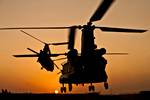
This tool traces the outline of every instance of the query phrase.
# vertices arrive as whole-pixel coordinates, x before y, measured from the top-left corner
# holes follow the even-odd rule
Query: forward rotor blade
[[[67,57],[62,58],[55,59],[52,61],[57,61],[67,59]]]
[[[55,46],[60,45],[65,45],[69,43],[67,42],[62,42],[60,43],[50,43],[47,45],[57,45]]]
[[[56,57],[62,55],[66,55],[66,53],[61,53],[57,54],[51,54],[48,56],[52,57]]]
[[[101,19],[109,8],[113,2],[115,0],[103,0],[103,1],[99,6],[96,11],[90,19],[90,22],[97,21]]]
[[[131,29],[125,28],[121,28],[107,27],[96,27],[94,28],[99,28],[103,31],[112,32],[127,32],[140,33],[146,32],[148,30],[138,29]]]
[[[33,52],[34,53],[39,54],[39,53],[29,48],[26,48],[29,50]]]
[[[0,30],[10,30],[23,29],[67,29],[72,27],[7,27],[5,28],[0,28]]]
[[[128,53],[106,53],[106,55],[128,55]]]
[[[58,65],[54,63],[54,64],[59,71],[61,69],[57,66]]]
[[[15,57],[38,57],[38,55],[34,54],[28,54],[24,55],[12,55]]]
[[[26,32],[22,30],[20,30],[20,31],[33,38],[44,44],[46,44],[46,43],[35,37]]]

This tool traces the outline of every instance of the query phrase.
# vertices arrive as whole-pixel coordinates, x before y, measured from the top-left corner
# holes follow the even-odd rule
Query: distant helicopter
[[[93,22],[101,20],[104,15],[109,8],[115,0],[103,0],[95,12],[89,20],[86,25],[75,25],[67,27],[22,27],[4,28],[0,28],[0,30],[19,29],[69,29],[68,44],[68,50],[70,50],[66,53],[67,59],[67,61],[62,64],[61,77],[60,75],[59,81],[62,85],[62,87],[60,89],[61,93],[66,92],[66,89],[65,84],[68,84],[69,91],[72,91],[72,84],[77,84],[75,85],[82,84],[90,84],[89,89],[89,91],[95,91],[95,89],[94,85],[91,84],[93,83],[104,83],[105,90],[109,88],[107,81],[108,77],[106,73],[105,68],[107,64],[107,60],[102,56],[106,54],[115,55],[125,55],[128,53],[107,53],[105,48],[97,48],[97,46],[95,43],[94,38],[95,40],[94,31],[95,29],[99,29],[103,31],[110,32],[127,32],[142,33],[147,31],[148,30],[138,29],[116,28],[112,27],[105,27],[92,25]],[[82,31],[81,40],[81,53],[78,53],[78,50],[74,48],[75,38],[76,30],[79,29]],[[28,49],[36,53],[36,56],[40,54],[36,52],[30,49]],[[50,57],[53,55],[48,53],[50,51],[46,51]],[[45,45],[45,48],[49,47]]]
[[[44,44],[45,44],[43,50],[39,50],[41,51],[39,53],[29,48],[26,48],[29,50],[33,52],[34,53],[36,54],[31,54],[17,55],[12,55],[15,57],[38,57],[37,63],[38,61],[41,65],[42,66],[41,69],[45,68],[48,72],[49,71],[53,72],[54,68],[55,65],[58,70],[59,68],[54,62],[51,58],[52,57],[58,57],[60,55],[66,55],[66,53],[52,54],[50,50],[49,45],[63,45],[68,44],[68,42],[54,43],[46,43],[37,38],[22,30],[20,31],[31,37],[35,39]],[[60,59],[54,59],[56,60],[60,60],[64,58],[58,58]]]

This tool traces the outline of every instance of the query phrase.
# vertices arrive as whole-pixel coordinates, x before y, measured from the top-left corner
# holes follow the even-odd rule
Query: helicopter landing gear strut
[[[60,90],[62,94],[63,92],[66,93],[66,86],[65,88],[64,84],[62,84],[62,88],[61,86]]]
[[[89,87],[89,91],[95,91],[95,89],[94,84],[93,86],[91,82],[91,85]]]
[[[63,83],[62,86],[60,89],[61,93],[66,93],[66,88]],[[72,91],[72,84],[68,84],[69,93],[70,92]]]
[[[72,91],[72,84],[68,84],[69,93],[70,92]]]

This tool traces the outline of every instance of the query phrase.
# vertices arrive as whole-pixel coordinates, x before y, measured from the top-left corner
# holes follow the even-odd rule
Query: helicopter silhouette
[[[26,48],[34,53],[36,54],[31,54],[17,55],[12,55],[15,57],[38,57],[37,63],[38,61],[41,65],[42,66],[41,69],[45,68],[48,72],[49,71],[53,72],[54,68],[55,65],[58,70],[60,68],[53,62],[55,61],[51,59],[51,57],[58,57],[60,55],[66,55],[66,53],[64,53],[52,54],[50,50],[49,45],[55,45],[55,46],[59,45],[63,45],[68,44],[68,42],[54,43],[48,43],[44,42],[37,38],[22,30],[20,31],[31,37],[35,39],[44,44],[44,47],[42,51],[41,49],[39,53],[32,49],[28,48]],[[60,60],[65,58],[58,58],[60,59],[55,59],[56,62],[56,60]]]
[[[63,63],[62,64],[61,77],[60,75],[59,81],[62,85],[62,87],[60,89],[61,93],[66,92],[66,89],[65,84],[68,84],[69,91],[72,91],[72,84],[77,84],[75,85],[82,84],[90,84],[89,87],[89,91],[95,91],[95,88],[93,84],[91,83],[104,83],[105,90],[109,88],[107,80],[109,79],[105,70],[107,64],[107,60],[102,56],[106,54],[111,55],[127,55],[127,53],[107,53],[105,48],[97,48],[97,44],[96,46],[95,41],[94,30],[96,29],[100,29],[101,31],[110,32],[123,32],[142,33],[147,31],[148,30],[140,29],[118,28],[114,27],[109,27],[97,26],[93,25],[93,21],[94,22],[101,20],[105,14],[108,10],[115,0],[103,0],[102,2],[86,24],[84,25],[74,25],[66,27],[20,27],[4,28],[0,28],[0,30],[20,29],[69,29],[68,44],[68,52],[63,54],[67,56],[67,61]],[[78,29],[82,31],[81,40],[81,53],[79,53],[77,49],[76,50],[74,46],[75,42],[75,37],[77,28]],[[45,55],[43,59],[41,56],[41,65],[45,60],[50,62],[50,61],[45,59],[49,58],[45,56],[47,56],[51,57],[55,55],[51,54],[46,43],[44,43],[45,45],[44,49],[47,53],[47,55]],[[31,51],[37,54],[33,56],[35,56],[40,57],[40,53],[38,53],[31,49],[28,49]],[[24,55],[15,55],[15,57],[23,57]],[[33,55],[25,55],[31,57]],[[51,63],[52,65],[54,64],[52,63]]]

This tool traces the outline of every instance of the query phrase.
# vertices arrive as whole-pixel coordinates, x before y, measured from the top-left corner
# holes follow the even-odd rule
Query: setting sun
[[[58,94],[60,92],[57,90],[55,90],[55,94]]]

